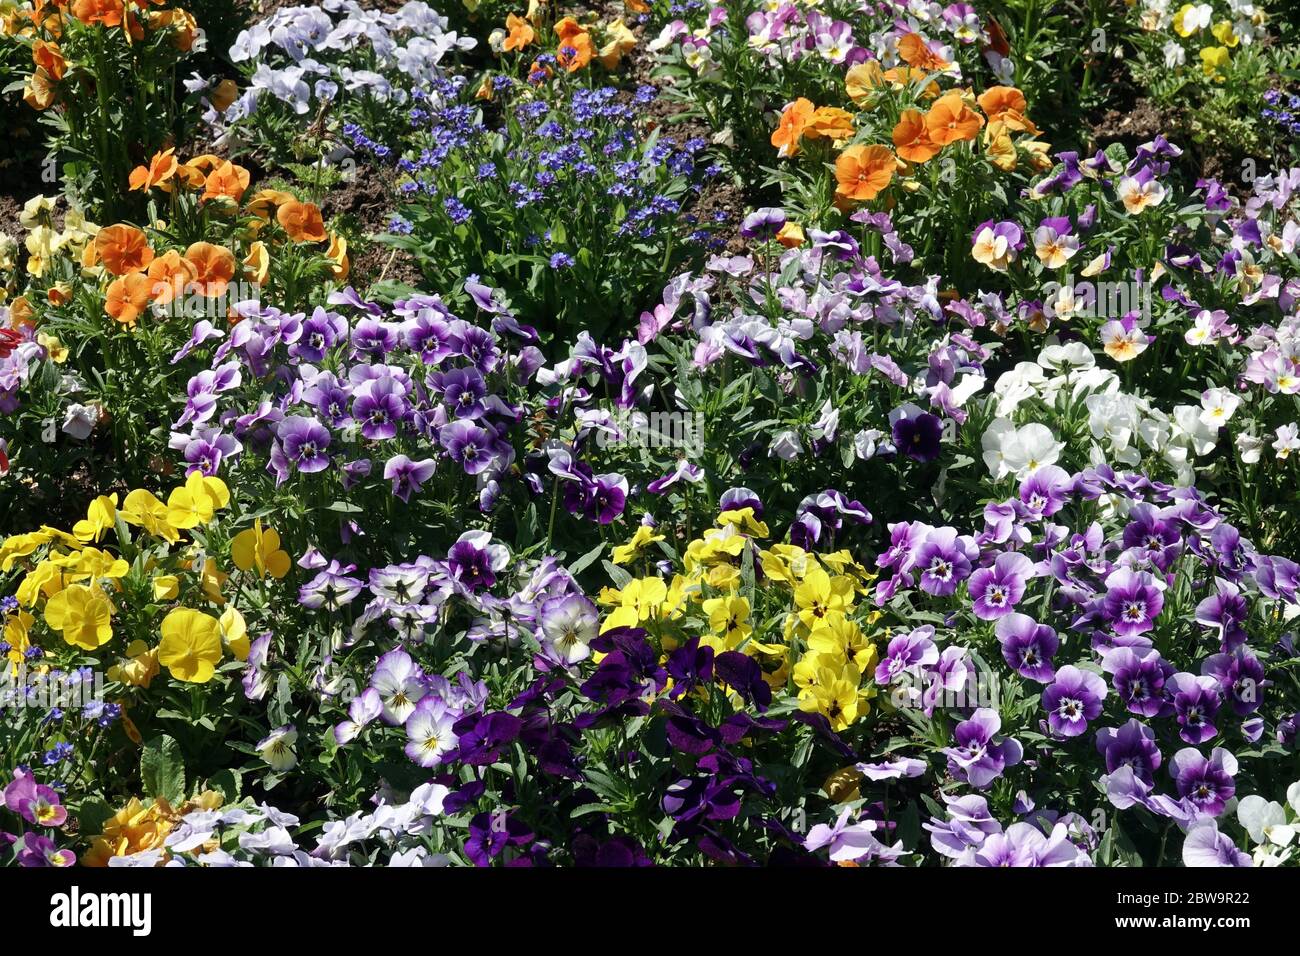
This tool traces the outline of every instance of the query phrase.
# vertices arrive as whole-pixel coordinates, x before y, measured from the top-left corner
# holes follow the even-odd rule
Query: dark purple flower
[[[921,668],[933,666],[939,659],[939,652],[933,640],[935,629],[930,625],[924,625],[908,633],[891,638],[884,657],[877,666],[875,673],[875,681],[881,685],[888,685],[895,682],[904,675]]]
[[[399,328],[395,324],[380,321],[374,318],[366,317],[357,322],[351,333],[351,343],[358,353],[380,361],[389,352],[397,348],[400,338]]]
[[[1124,646],[1112,650],[1103,656],[1103,669],[1110,674],[1117,694],[1130,712],[1141,716],[1150,717],[1168,714],[1170,705],[1164,690],[1165,680],[1174,673],[1174,668],[1162,659],[1156,651]]]
[[[1134,718],[1131,719],[1117,730],[1107,727],[1099,729],[1096,736],[1096,747],[1103,756],[1108,773],[1113,773],[1121,767],[1129,767],[1139,779],[1149,785],[1154,783],[1154,772],[1162,763],[1162,756],[1157,745],[1154,731]]]
[[[892,434],[894,444],[898,451],[917,461],[926,462],[936,459],[939,455],[943,428],[941,420],[936,416],[910,405],[904,406],[903,413],[893,421]]]
[[[535,834],[509,811],[499,810],[491,812],[481,812],[471,819],[469,826],[469,835],[464,845],[465,856],[476,866],[486,867],[509,847],[526,846],[534,840]]]
[[[747,238],[772,239],[786,222],[786,214],[781,208],[763,207],[745,217],[741,226],[741,235]]]
[[[316,473],[329,467],[330,459],[325,451],[330,443],[330,432],[315,418],[300,416],[288,416],[283,419],[277,428],[278,446],[287,462],[303,473]]]
[[[371,440],[386,440],[396,437],[398,424],[404,419],[409,407],[404,397],[404,389],[393,377],[385,375],[366,382],[356,390],[352,406],[352,416],[361,426],[362,435]]]
[[[738,510],[748,507],[753,508],[755,518],[761,519],[763,515],[763,503],[756,493],[745,487],[733,487],[722,494],[719,503],[719,511]]]
[[[491,533],[484,531],[467,531],[462,534],[449,550],[447,558],[448,568],[453,578],[471,591],[477,592],[492,586],[496,580],[496,574],[509,564],[510,556],[509,551],[504,545],[492,543]]]
[[[322,361],[329,349],[347,335],[347,322],[341,317],[318,306],[312,316],[303,321],[299,337],[288,349],[288,354],[303,363],[318,363]]]
[[[1245,716],[1257,710],[1262,702],[1262,690],[1272,682],[1266,680],[1263,666],[1252,650],[1244,645],[1229,653],[1221,653],[1210,656],[1202,664],[1201,671],[1203,675],[1213,677],[1217,682],[1224,697],[1230,701],[1235,712],[1240,716]]]
[[[1021,482],[1019,497],[1028,518],[1037,519],[1053,515],[1063,507],[1074,483],[1068,473],[1057,465],[1045,465],[1038,468]]]
[[[493,462],[495,456],[493,436],[482,428],[467,420],[458,420],[441,428],[439,432],[439,441],[452,459],[462,466],[467,474],[476,475],[487,469]]]
[[[623,508],[628,499],[628,480],[622,475],[611,474],[594,476],[586,500],[585,515],[597,522],[606,525],[623,513]]]
[[[1236,585],[1223,579],[1217,579],[1217,593],[1201,601],[1196,607],[1195,616],[1198,623],[1217,630],[1222,650],[1229,653],[1246,642],[1247,635],[1243,624],[1249,615],[1248,604]]]
[[[970,536],[959,536],[954,528],[945,527],[931,529],[916,553],[915,566],[920,572],[920,588],[929,594],[943,597],[955,593],[958,584],[971,574],[971,561],[978,556],[978,548]]]
[[[430,375],[430,384],[441,396],[443,400],[449,407],[453,416],[462,419],[475,419],[481,417],[485,410],[483,400],[487,395],[487,386],[481,374],[473,366]]]
[[[1218,683],[1213,677],[1195,675],[1188,673],[1176,673],[1167,682],[1173,694],[1173,708],[1180,726],[1180,736],[1187,744],[1198,745],[1215,737],[1218,732],[1213,722],[1222,701]]]
[[[1237,760],[1231,753],[1220,748],[1214,748],[1208,760],[1196,748],[1187,747],[1175,754],[1170,763],[1170,772],[1174,780],[1178,794],[1189,802],[1202,814],[1216,818],[1236,792],[1234,777],[1238,768]]]
[[[1104,599],[1104,610],[1112,628],[1116,634],[1126,637],[1143,633],[1151,629],[1163,606],[1164,601],[1162,592],[1149,572],[1136,572],[1128,567],[1121,567],[1111,573],[1106,579],[1107,592]]]

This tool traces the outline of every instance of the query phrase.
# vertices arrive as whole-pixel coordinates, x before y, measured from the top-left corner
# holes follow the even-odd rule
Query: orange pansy
[[[277,212],[277,220],[291,239],[296,242],[321,242],[327,238],[320,210],[315,204],[298,202],[295,198],[281,204]]]
[[[930,139],[924,115],[915,110],[909,109],[903,111],[892,133],[892,140],[900,157],[912,163],[925,163],[935,156],[940,148]]]
[[[835,141],[848,140],[853,134],[853,117],[846,111],[836,107],[819,107],[813,114],[803,134],[808,139],[826,138]]]
[[[188,284],[195,278],[194,269],[176,250],[168,250],[162,255],[154,259],[150,265],[147,274],[152,283],[151,290],[153,299],[162,304],[167,304],[182,293]]]
[[[208,242],[196,242],[188,247],[184,257],[194,272],[193,287],[198,293],[207,297],[215,297],[223,294],[235,273],[236,263],[233,254],[225,248]]]
[[[590,35],[585,30],[561,39],[556,55],[557,63],[568,72],[572,73],[588,65],[595,55],[595,47]]]
[[[918,33],[907,33],[898,42],[898,54],[908,65],[927,72],[932,72],[946,69],[950,64],[934,53]]]
[[[974,140],[984,124],[984,118],[967,106],[959,93],[949,92],[937,100],[924,118],[929,137],[935,144],[941,147],[954,142]]]
[[[1026,116],[1027,102],[1023,94],[1015,87],[997,86],[984,91],[978,98],[978,104],[987,116],[990,123],[1003,122],[1008,130],[1026,131],[1036,135],[1039,131]]]
[[[507,52],[522,50],[534,42],[536,35],[534,28],[527,20],[512,13],[507,16],[507,26],[508,34],[503,44],[502,49]]]
[[[850,67],[845,77],[846,90],[851,100],[860,107],[868,105],[875,93],[886,81],[879,62],[875,60],[868,60]]]
[[[207,175],[202,201],[214,199],[227,199],[237,205],[250,184],[250,175],[249,170],[225,160]],[[198,161],[192,161],[192,166]]]
[[[252,196],[246,207],[248,212],[264,220],[269,220],[272,208],[294,200],[294,196],[290,193],[285,191],[268,189],[261,189]]]
[[[154,254],[143,231],[130,225],[118,224],[100,230],[95,237],[96,250],[104,266],[110,273],[119,276],[144,270],[153,260]]]
[[[129,180],[130,189],[145,191],[152,188],[161,186],[175,176],[179,165],[174,156],[174,147],[154,154],[148,166],[138,166],[131,172]]]
[[[116,321],[129,326],[134,326],[149,304],[152,284],[147,276],[139,272],[123,275],[113,281],[108,288],[105,305],[105,312]]]
[[[38,38],[33,45],[33,60],[36,66],[43,68],[50,77],[56,81],[62,79],[66,70],[66,62],[57,43],[49,42]]]
[[[100,24],[107,27],[119,26],[122,22],[124,13],[124,3],[120,0],[74,0],[72,7],[72,14],[84,24]]]
[[[837,197],[846,201],[859,202],[873,199],[888,186],[894,175],[896,160],[890,150],[883,146],[858,144],[849,147],[842,152],[836,161]]]
[[[23,100],[33,109],[39,111],[46,110],[55,100],[55,91],[52,79],[43,67],[37,67],[24,84],[23,91]]]
[[[249,280],[260,286],[265,282],[269,271],[269,253],[264,242],[259,240],[251,243],[247,257],[243,260],[244,274]]]
[[[800,140],[808,126],[815,112],[815,105],[807,98],[798,98],[787,106],[782,114],[777,128],[772,134],[770,139],[771,145],[777,149],[778,156],[789,157],[797,154]]]

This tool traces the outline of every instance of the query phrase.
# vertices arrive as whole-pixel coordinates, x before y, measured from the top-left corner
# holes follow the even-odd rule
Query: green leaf
[[[161,735],[146,743],[140,760],[142,783],[147,796],[162,797],[174,804],[182,802],[186,798],[185,771],[180,745],[173,737]]]
[[[602,542],[576,560],[573,564],[569,566],[569,570],[572,575],[577,576],[597,559],[601,555],[606,545]]]
[[[113,811],[103,799],[98,797],[90,797],[83,800],[77,814],[79,832],[82,837],[88,837],[102,833],[104,824],[112,815]]]
[[[221,793],[225,798],[225,802],[229,804],[237,802],[241,798],[242,775],[236,769],[230,768],[221,770],[208,779],[208,787]]]

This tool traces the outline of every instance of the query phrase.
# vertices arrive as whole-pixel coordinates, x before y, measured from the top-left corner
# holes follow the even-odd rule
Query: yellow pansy
[[[40,531],[7,536],[0,546],[0,571],[8,571],[12,569],[15,562],[20,558],[29,556],[39,547],[49,542],[52,536],[44,531]]]
[[[719,564],[709,567],[703,579],[712,587],[719,590],[730,591],[738,589],[742,581],[740,569],[732,565]]]
[[[107,675],[109,680],[132,686],[148,688],[152,680],[159,672],[158,649],[149,647],[145,641],[137,640],[130,643],[126,649],[126,656],[108,670]]]
[[[21,664],[24,659],[24,652],[31,646],[30,635],[30,628],[34,621],[34,616],[24,609],[6,616],[3,631],[3,640],[9,647],[7,658],[14,665]]]
[[[260,579],[269,573],[274,578],[283,578],[290,568],[289,554],[280,549],[280,537],[274,529],[263,528],[259,517],[252,528],[246,529],[235,536],[231,546],[231,559],[238,569],[246,572],[254,569]]]
[[[193,471],[188,477],[184,486],[174,488],[169,496],[167,504],[167,523],[177,529],[189,529],[211,521],[216,510],[223,508],[229,503],[229,492],[224,482],[218,478],[204,476],[200,471]]]
[[[865,674],[873,670],[877,659],[876,646],[868,640],[859,625],[841,613],[832,612],[807,636],[808,651],[815,653],[837,652]]]
[[[632,538],[624,545],[616,546],[613,550],[613,563],[617,565],[628,564],[640,557],[646,548],[651,544],[665,540],[664,535],[656,534],[652,526],[640,524]]]
[[[47,560],[41,562],[24,576],[15,593],[16,598],[23,607],[33,607],[41,596],[49,598],[58,593],[64,586],[63,572],[54,561]]]
[[[42,332],[38,332],[36,338],[38,344],[45,349],[50,360],[56,364],[62,364],[66,362],[69,353],[67,347],[55,336],[48,335]]]
[[[830,576],[823,568],[815,567],[806,572],[803,580],[795,589],[794,597],[801,621],[810,628],[814,628],[829,613],[835,611],[844,612],[852,606],[854,590],[852,579],[842,575]]]
[[[1227,20],[1222,20],[1213,26],[1211,32],[1222,46],[1230,48],[1236,47],[1240,41],[1233,29],[1233,24]]]
[[[168,521],[168,508],[152,493],[142,488],[130,492],[126,497],[119,512],[124,521],[130,524],[142,527],[150,534],[171,542],[179,541],[179,536],[176,530]]]
[[[1203,71],[1206,76],[1216,80],[1223,80],[1222,69],[1227,66],[1230,61],[1230,53],[1227,47],[1220,46],[1218,47],[1208,47],[1201,50],[1200,55]]]
[[[659,613],[668,595],[668,587],[662,579],[655,577],[647,577],[631,581],[617,593],[618,606],[606,617],[601,629],[602,633],[616,627],[634,627],[641,622],[652,619]]]
[[[796,546],[778,543],[773,545],[771,549],[760,551],[759,555],[761,566],[767,578],[793,585],[803,578],[809,568],[815,566],[815,562],[810,560],[811,556],[803,549]]]
[[[242,662],[247,660],[250,648],[250,642],[247,632],[246,623],[241,613],[235,607],[229,607],[224,611],[219,620],[219,628],[222,641],[236,659]]]
[[[823,667],[817,671],[816,680],[799,692],[799,708],[806,712],[819,713],[826,717],[832,729],[837,732],[842,731],[869,712],[870,706],[867,702],[868,693],[859,688],[860,674],[853,665],[849,664],[841,668]],[[818,662],[828,662],[825,655],[817,655]]]
[[[218,619],[204,613],[187,608],[179,608],[170,612],[164,619],[161,626],[162,639],[158,647],[158,662],[167,668],[173,678],[190,683],[205,683],[211,679],[222,656],[222,646]]]
[[[159,601],[175,599],[179,593],[179,578],[175,575],[158,575],[153,578],[152,585],[154,600]]]
[[[222,588],[229,576],[220,570],[215,561],[211,559],[207,559],[202,562],[200,569],[200,588],[209,601],[218,605],[224,605],[227,601],[222,593]]]
[[[150,850],[166,851],[163,843],[175,824],[174,812],[165,800],[159,800],[146,809],[138,798],[133,797],[126,806],[104,822],[102,834],[93,840],[90,850],[83,854],[79,862],[84,866],[105,868],[112,857],[131,855]]]
[[[718,517],[717,523],[721,526],[734,526],[745,533],[754,537],[764,538],[770,534],[768,526],[756,517],[752,505],[742,508],[723,511]]]
[[[92,581],[104,578],[115,579],[125,577],[129,571],[129,564],[123,559],[96,548],[85,548],[74,556],[62,562],[72,570],[68,580],[74,581],[89,577]]]
[[[732,595],[705,600],[701,607],[708,617],[710,630],[719,637],[703,637],[700,644],[712,646],[717,651],[733,650],[740,646],[751,634],[750,614],[751,610],[747,599],[737,595]]]
[[[99,589],[73,583],[49,599],[44,610],[45,621],[52,629],[61,631],[65,642],[91,652],[112,638],[111,619],[112,607],[106,596]]]
[[[707,530],[701,538],[690,542],[683,560],[683,564],[688,572],[693,572],[699,565],[707,565],[736,558],[742,553],[749,539],[739,531],[736,525],[732,524],[720,529],[716,528]]]
[[[116,517],[118,497],[115,493],[107,496],[101,494],[92,501],[87,510],[87,517],[73,525],[73,534],[82,542],[98,542],[106,530],[114,526]]]

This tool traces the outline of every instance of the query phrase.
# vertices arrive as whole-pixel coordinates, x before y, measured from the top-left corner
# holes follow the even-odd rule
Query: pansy
[[[1003,656],[1009,666],[1022,676],[1040,683],[1050,683],[1055,675],[1053,660],[1060,646],[1059,638],[1051,627],[1037,623],[1029,616],[1014,611],[999,617],[994,631],[1000,643]]]
[[[1196,748],[1189,747],[1178,751],[1170,761],[1170,772],[1174,779],[1177,791],[1181,797],[1187,799],[1199,814],[1215,817],[1222,813],[1228,801],[1234,796],[1236,788],[1234,778],[1238,769],[1237,759],[1229,752],[1221,748],[1214,748],[1209,758],[1204,757]]]
[[[297,757],[294,747],[298,737],[296,729],[290,724],[275,729],[257,744],[257,751],[262,758],[274,771],[283,773],[293,769],[297,764]]]
[[[972,609],[976,616],[985,620],[996,620],[1012,613],[1014,607],[1024,595],[1027,580],[1033,576],[1033,563],[1021,554],[1012,552],[998,555],[991,568],[980,568],[974,571],[968,581],[968,590],[972,599]]]
[[[970,718],[957,724],[953,731],[955,746],[942,750],[948,758],[949,771],[954,777],[978,788],[983,788],[1002,775],[1006,768],[1018,764],[1023,757],[1023,747],[1013,738],[996,736],[1001,727],[1001,720],[996,711],[988,708],[978,708]]]
[[[444,755],[456,747],[458,738],[453,730],[456,718],[439,698],[429,696],[421,699],[413,708],[404,722],[408,741],[405,748],[406,755],[419,766],[427,768],[436,766],[443,761]]]
[[[1048,716],[1048,723],[1053,733],[1062,737],[1073,737],[1082,734],[1086,729],[1088,721],[1097,719],[1102,709],[1102,700],[1106,697],[1108,690],[1102,678],[1093,672],[1082,670],[1072,665],[1065,665],[1057,670],[1052,683],[1043,691],[1042,702]]]

